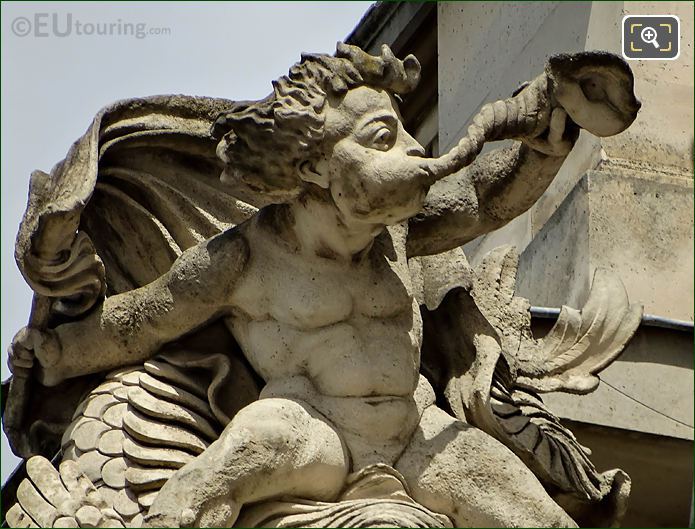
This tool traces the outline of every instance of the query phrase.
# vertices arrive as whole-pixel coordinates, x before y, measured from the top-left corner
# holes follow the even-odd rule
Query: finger
[[[79,468],[76,462],[71,460],[65,460],[59,464],[59,471],[61,479],[66,489],[67,489],[70,494],[78,488],[78,477],[80,474]]]
[[[15,358],[19,358],[25,360],[32,360],[35,356],[34,351],[25,347],[18,345],[14,350],[14,354]]]
[[[17,498],[21,506],[40,527],[51,527],[54,520],[57,516],[57,510],[49,503],[45,500],[28,479],[24,479],[20,484],[17,490]]]
[[[34,357],[33,353],[20,346],[11,347],[8,353],[8,366],[13,373],[15,373],[19,370],[30,370],[34,364]]]
[[[8,527],[15,528],[35,528],[39,526],[34,521],[22,508],[17,502],[6,512],[6,520]]]
[[[563,108],[555,108],[552,113],[550,123],[550,128],[548,138],[549,143],[554,144],[558,144],[562,143],[565,130],[567,115]]]
[[[21,368],[11,368],[12,376],[13,374],[13,379],[17,380],[24,379],[29,379],[32,373],[31,369]]]
[[[27,327],[24,327],[18,331],[15,335],[12,341],[12,345],[21,345],[25,346],[29,343],[30,331]]]
[[[17,381],[22,380],[26,380],[30,379],[32,375],[32,370],[30,369],[18,368],[13,372],[13,379],[16,379]]]
[[[62,482],[58,472],[46,458],[40,456],[36,456],[29,459],[26,464],[26,470],[28,475],[39,491],[52,505],[58,508],[64,503],[70,500],[70,496],[66,488]]]
[[[13,358],[11,361],[10,369],[14,372],[13,368],[26,369],[31,369],[33,366],[33,359]]]
[[[30,358],[34,356],[33,350],[28,347],[26,343],[14,343],[8,347],[8,355],[13,357]]]

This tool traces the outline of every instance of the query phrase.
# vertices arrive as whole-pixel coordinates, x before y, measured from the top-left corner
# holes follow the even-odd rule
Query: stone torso
[[[250,248],[250,257],[233,298],[234,310],[226,322],[250,362],[267,383],[263,395],[302,398],[326,415],[346,436],[372,440],[378,444],[399,445],[407,439],[417,423],[419,415],[413,394],[418,384],[422,327],[418,304],[413,297],[411,279],[405,254],[406,227],[400,226],[385,229],[375,240],[372,246],[351,262],[298,253],[263,226],[262,217],[243,226]]]
[[[413,297],[410,274],[405,255],[405,227],[397,227],[384,230],[365,253],[351,262],[296,253],[257,221],[247,224],[247,239],[250,245],[250,258],[233,298],[233,316],[227,319],[229,327],[255,369],[267,382],[294,376],[306,376],[321,395],[340,397],[411,396],[417,384],[422,328],[418,306]]]

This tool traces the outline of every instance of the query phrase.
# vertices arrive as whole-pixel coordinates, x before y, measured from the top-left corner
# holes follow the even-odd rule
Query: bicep
[[[429,255],[443,252],[464,244],[478,235],[477,230],[481,225],[480,210],[476,191],[472,181],[470,171],[464,169],[434,184],[428,193],[422,212],[416,216],[410,219],[407,244],[408,256]]]
[[[137,289],[107,298],[104,302],[98,326],[119,342],[130,342],[130,346],[145,350],[150,350],[179,337],[210,321],[225,308],[237,279],[242,272],[248,256],[246,242],[237,232],[225,232],[185,251],[172,265],[169,271],[151,283]]]
[[[223,314],[227,308],[235,283],[243,272],[248,256],[246,241],[237,231],[233,230],[221,234],[184,252],[174,263],[168,272],[153,282],[137,289],[109,297],[87,317],[81,320],[57,326],[55,330],[61,346],[61,356],[59,364],[47,370],[46,380],[59,381],[70,377],[140,362],[150,357],[164,344],[182,336]],[[84,353],[98,347],[97,354]]]
[[[525,195],[523,188],[528,185],[526,174],[530,170],[523,165],[527,151],[518,141],[511,146],[495,149],[479,157],[468,167],[434,184],[428,194],[422,213],[411,220],[408,247],[408,256],[436,254],[452,249],[503,226],[527,207],[519,205]],[[530,167],[531,172],[536,168]]]
[[[153,284],[149,296],[154,297],[160,296],[174,306],[186,311],[199,310],[201,317],[215,313],[229,306],[234,288],[245,267],[248,257],[248,246],[245,239],[238,230],[234,229],[222,233],[202,243],[187,250],[177,259],[168,272]],[[197,317],[191,314],[192,320]]]

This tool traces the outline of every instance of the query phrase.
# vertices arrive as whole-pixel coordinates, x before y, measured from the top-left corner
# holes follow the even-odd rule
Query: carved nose
[[[400,137],[405,145],[405,153],[410,156],[425,157],[425,151],[423,147],[418,143],[416,139],[412,136],[402,127],[399,133]]]
[[[425,155],[425,149],[421,146],[418,144],[410,146],[406,149],[406,154],[410,156],[424,157]]]

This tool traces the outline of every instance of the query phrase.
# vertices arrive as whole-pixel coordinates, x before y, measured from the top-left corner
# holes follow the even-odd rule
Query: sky
[[[345,39],[372,2],[322,2],[59,2],[3,2],[1,6],[1,176],[2,286],[2,380],[9,376],[6,350],[16,332],[28,322],[32,293],[17,270],[14,258],[14,245],[17,229],[25,208],[30,173],[37,168],[48,172],[66,153],[71,144],[83,134],[99,109],[116,100],[149,95],[177,93],[244,100],[262,98],[271,91],[271,81],[287,72],[303,52],[334,52],[336,41]],[[19,461],[11,452],[3,432],[1,471],[3,484]]]

